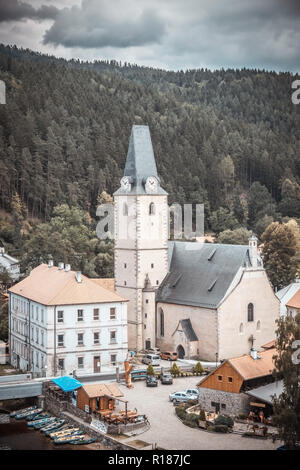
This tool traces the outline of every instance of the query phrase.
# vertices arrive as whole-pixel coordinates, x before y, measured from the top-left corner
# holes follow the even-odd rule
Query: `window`
[[[252,303],[249,303],[248,306],[248,322],[250,322],[254,321],[254,307]]]
[[[58,347],[64,347],[64,336],[65,335],[62,334],[58,335]]]
[[[44,333],[45,332],[41,331],[41,345],[44,346]]]
[[[127,284],[127,282],[125,280],[124,283],[125,287]]]
[[[124,268],[126,269],[127,268],[127,264],[125,262],[124,264]]]
[[[243,332],[243,323],[241,323],[239,329],[239,333],[242,334]]]
[[[157,279],[156,281],[156,285],[159,285],[159,281]]]
[[[78,369],[83,369],[84,367],[84,357],[78,357]]]
[[[65,366],[64,368],[64,360],[63,358],[59,358],[58,361],[58,369],[60,370],[64,370]]]
[[[110,343],[116,343],[117,341],[116,335],[116,331],[110,331]]]
[[[144,323],[144,329],[146,329],[146,325]]]
[[[64,312],[62,311],[58,311],[57,314],[57,322],[59,323],[63,323],[64,321]]]
[[[146,304],[150,303],[149,302],[148,298],[147,300],[146,298]]]
[[[128,216],[128,206],[126,202],[124,202],[123,207],[123,216]]]
[[[94,308],[93,313],[93,319],[95,320],[99,320],[99,308]]]
[[[222,375],[218,375],[218,381],[222,381],[223,377]]]
[[[233,378],[232,377],[228,377],[228,382],[231,383],[233,382]]]
[[[221,408],[225,410],[226,408],[226,404],[221,404]]]
[[[78,321],[83,321],[83,309],[82,311],[81,309],[77,311],[77,321],[80,322]]]
[[[151,268],[154,268],[154,264],[152,262],[151,264]]]
[[[110,308],[110,320],[116,319],[116,309],[114,308]]]
[[[147,317],[147,313],[145,313],[144,317],[145,315],[145,320]]]
[[[111,365],[112,367],[116,366],[117,362],[117,355],[115,354],[111,354],[110,359]]]
[[[261,327],[261,323],[262,322],[258,321],[256,327],[257,331],[260,331]]]
[[[39,317],[38,307],[36,307],[36,321],[38,321]]]
[[[41,322],[44,323],[44,309],[41,309]]]
[[[216,402],[211,402],[211,406],[215,408],[216,406]]]
[[[79,333],[77,334],[78,338],[78,342],[77,345],[80,346],[82,346],[84,344],[83,337],[83,333]]]
[[[162,336],[163,338],[164,334],[164,314],[162,310],[161,309],[160,316],[160,336]]]
[[[100,337],[99,332],[95,332],[97,333],[94,333],[94,344],[100,344]]]
[[[154,215],[155,213],[155,206],[153,202],[151,202],[149,206],[149,215]]]
[[[36,343],[39,344],[39,331],[37,327],[36,330]]]

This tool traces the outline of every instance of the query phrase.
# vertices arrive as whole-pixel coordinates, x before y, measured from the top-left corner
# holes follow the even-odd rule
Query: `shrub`
[[[184,418],[186,414],[185,409],[179,406],[177,406],[176,408],[175,406],[175,411],[177,416],[181,419],[185,419]]]
[[[187,407],[193,406],[198,404],[198,401],[196,400],[190,399],[185,403],[189,406]]]
[[[196,423],[197,427],[198,426],[198,422],[199,418],[197,414],[193,413],[186,413],[185,417],[184,418],[185,421]]]
[[[204,369],[200,361],[198,362],[197,362],[193,369],[194,373],[201,374],[205,373],[204,372]]]
[[[241,419],[247,419],[247,415],[244,413],[239,413],[238,417]]]
[[[155,372],[153,367],[150,363],[147,368],[147,375],[152,376],[156,375],[155,374]]]
[[[198,427],[198,422],[193,421],[189,421],[185,419],[182,420],[183,424],[185,424],[187,426],[194,428]]]
[[[176,363],[177,362],[174,362],[170,370],[170,373],[175,376],[177,376],[181,373],[180,369]]]
[[[234,422],[232,418],[229,416],[224,415],[220,415],[215,419],[214,424],[217,425],[224,425],[228,427],[232,427],[234,426]]]
[[[214,432],[215,430],[215,426],[211,425],[208,425],[207,427],[207,431]]]
[[[215,425],[214,427],[214,431],[220,433],[227,433],[228,431],[228,426],[224,425]]]

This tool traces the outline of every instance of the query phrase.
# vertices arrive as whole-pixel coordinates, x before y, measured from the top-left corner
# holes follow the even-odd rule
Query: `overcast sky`
[[[101,59],[113,59],[172,70],[206,67],[212,69],[234,67],[262,68],[280,71],[282,70],[299,71],[300,65],[300,0],[45,0],[0,0],[0,42],[20,46],[66,58],[77,58],[86,60]]]

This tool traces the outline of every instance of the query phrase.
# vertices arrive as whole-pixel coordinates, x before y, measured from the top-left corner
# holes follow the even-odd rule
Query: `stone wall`
[[[205,388],[199,388],[199,402],[201,407],[206,411],[215,411],[215,406],[212,405],[212,402],[216,403],[220,403],[220,413],[234,416],[240,413],[248,413],[250,409],[249,402],[250,404],[250,397],[243,393],[233,393],[221,391]],[[226,408],[222,408],[222,404],[226,406]]]

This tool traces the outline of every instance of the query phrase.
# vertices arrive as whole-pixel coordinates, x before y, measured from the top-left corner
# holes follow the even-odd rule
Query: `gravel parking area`
[[[164,385],[158,384],[158,387],[148,388],[144,381],[140,381],[134,382],[134,388],[129,389],[124,386],[120,386],[125,398],[129,400],[128,408],[131,409],[137,408],[138,412],[142,414],[146,414],[150,422],[151,426],[149,430],[138,436],[150,444],[155,443],[161,448],[173,450],[272,450],[279,446],[278,440],[274,445],[270,439],[264,440],[244,437],[234,434],[218,434],[187,427],[177,418],[173,404],[169,400],[169,394],[176,391],[183,391],[187,388],[195,388],[197,383],[200,381],[200,377],[190,377],[188,378],[180,378],[174,379],[173,385]]]

